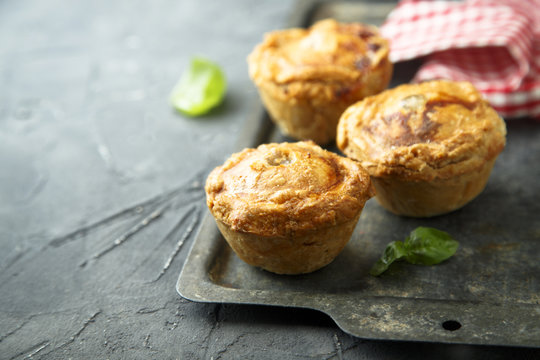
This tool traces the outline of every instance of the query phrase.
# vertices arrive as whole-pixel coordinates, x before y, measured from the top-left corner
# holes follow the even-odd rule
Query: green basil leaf
[[[437,264],[451,257],[456,251],[459,245],[459,243],[451,237],[448,233],[434,228],[423,227],[419,227],[412,231],[410,235],[405,241],[404,245],[407,253],[405,260],[412,264],[429,265]]]
[[[188,115],[193,116],[203,115],[213,108],[221,103],[224,97],[226,89],[226,79],[220,67],[209,60],[200,57],[196,57],[191,60],[190,68],[183,73],[179,81],[171,92],[170,100],[175,109]]]
[[[370,274],[374,276],[378,276],[388,269],[390,265],[395,261],[401,259],[407,255],[405,248],[404,243],[400,241],[394,241],[387,245],[386,249],[381,257],[374,265],[370,270]]]
[[[437,264],[451,257],[457,250],[459,243],[451,237],[448,233],[434,228],[422,227],[418,227],[410,233],[404,242],[398,241],[394,241],[389,244],[381,257],[370,270],[371,275],[378,276],[388,269],[391,264],[395,261],[403,259],[412,264],[429,265]]]

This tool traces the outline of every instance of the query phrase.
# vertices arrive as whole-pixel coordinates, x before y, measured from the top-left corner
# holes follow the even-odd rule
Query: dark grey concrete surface
[[[539,352],[533,349],[396,342],[369,341],[346,335],[326,316],[314,311],[273,307],[194,303],[181,298],[175,291],[175,284],[204,212],[203,183],[208,172],[235,150],[235,142],[258,97],[247,75],[245,57],[266,31],[285,26],[294,1],[169,1],[133,1],[1,0],[0,5],[0,359],[369,359],[538,358]],[[203,55],[221,64],[229,80],[226,102],[205,117],[194,119],[176,113],[168,104],[168,95],[192,55]]]

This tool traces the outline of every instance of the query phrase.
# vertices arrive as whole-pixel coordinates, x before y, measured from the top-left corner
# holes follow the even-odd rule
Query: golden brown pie
[[[322,149],[312,141],[293,143],[276,143],[261,145],[255,149],[246,149],[233,155],[222,165],[211,171],[206,182],[207,204],[222,234],[239,257],[249,264],[280,274],[295,274],[312,272],[328,264],[339,254],[350,238],[366,201],[374,195],[369,175],[357,162]]]
[[[342,112],[350,105],[367,96],[375,94],[386,88],[391,78],[393,66],[388,59],[389,49],[388,42],[380,36],[377,27],[356,23],[339,23],[331,18],[316,23],[308,29],[297,28],[277,31],[266,34],[263,42],[257,45],[248,58],[249,74],[257,87],[262,100],[271,117],[279,127],[283,133],[299,140],[311,139],[319,144],[325,144],[335,139],[337,123]]]
[[[359,161],[370,174],[377,191],[377,198],[382,206],[397,214],[418,217],[438,215],[458,209],[476,197],[485,187],[496,158],[505,146],[506,127],[503,120],[470,83],[439,80],[417,84],[409,84],[385,91],[353,105],[344,112],[338,125],[337,146],[348,156]]]

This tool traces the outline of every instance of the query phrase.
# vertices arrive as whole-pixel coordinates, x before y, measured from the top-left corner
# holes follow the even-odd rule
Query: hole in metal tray
[[[451,331],[455,331],[461,328],[462,327],[461,323],[455,320],[447,320],[442,323],[442,327],[446,330]]]

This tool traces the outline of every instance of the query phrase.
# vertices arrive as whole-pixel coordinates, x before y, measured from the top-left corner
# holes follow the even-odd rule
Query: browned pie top
[[[257,85],[268,82],[279,84],[293,84],[297,82],[329,82],[346,83],[362,81],[363,77],[384,62],[386,72],[391,71],[391,65],[388,60],[389,45],[386,39],[380,37],[378,29],[373,26],[356,23],[340,23],[332,19],[328,19],[317,22],[308,29],[296,28],[276,31],[266,34],[263,42],[257,46],[248,57],[249,71],[251,77]]]
[[[260,145],[257,149],[246,149],[231,156],[223,165],[216,168],[209,175],[206,182],[207,204],[213,215],[236,231],[246,232],[264,236],[284,236],[322,228],[342,223],[352,219],[359,213],[368,199],[374,195],[369,175],[357,162],[340,156],[321,148],[311,141],[305,142]]]
[[[406,84],[365,99],[348,108],[341,117],[338,127],[337,145],[347,156],[359,160],[371,175],[383,177],[397,175],[410,179],[429,180],[436,178],[446,178],[463,173],[473,171],[499,154],[505,146],[506,127],[504,122],[491,106],[484,100],[479,92],[468,82],[433,81],[417,84]]]

